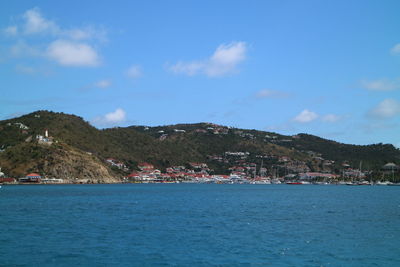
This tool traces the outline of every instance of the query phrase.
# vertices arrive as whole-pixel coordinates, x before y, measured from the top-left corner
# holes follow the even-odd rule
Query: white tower
[[[48,130],[46,128],[45,133],[45,137],[48,138]]]

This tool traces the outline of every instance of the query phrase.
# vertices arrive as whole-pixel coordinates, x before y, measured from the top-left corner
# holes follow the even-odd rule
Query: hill
[[[229,169],[239,165],[244,166],[252,164],[265,167],[270,175],[275,171],[275,175],[283,175],[297,171],[323,171],[340,173],[343,163],[356,168],[362,162],[363,167],[370,170],[377,170],[386,163],[391,162],[400,163],[400,151],[390,144],[379,144],[361,146],[344,144],[305,134],[286,136],[270,132],[232,128],[209,123],[182,124],[152,127],[141,126],[119,127],[99,130],[78,116],[47,111],[38,111],[13,119],[0,121],[0,165],[6,173],[18,177],[32,171],[69,180],[84,179],[107,181],[117,180],[136,168],[140,162],[150,162],[163,171],[169,166],[178,165],[188,166],[192,162],[206,162],[213,173],[230,173]],[[116,168],[107,163],[108,157],[124,164],[126,168]],[[47,128],[49,138],[44,137]]]

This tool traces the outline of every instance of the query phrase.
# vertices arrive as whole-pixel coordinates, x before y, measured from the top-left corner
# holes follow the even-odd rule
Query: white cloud
[[[45,18],[37,7],[26,11],[22,17],[24,18],[25,22],[23,26],[25,35],[42,34],[46,34],[55,36],[59,38],[65,38],[73,40],[84,40],[95,39],[101,41],[106,41],[107,39],[106,35],[107,35],[106,31],[102,28],[99,29],[91,26],[89,26],[78,28],[67,29],[61,27],[54,22]],[[14,29],[11,27],[15,27],[15,36],[16,34],[16,26],[11,26],[7,28],[10,32],[14,32]]]
[[[306,123],[316,120],[318,118],[318,114],[317,114],[314,112],[310,111],[306,109],[305,109],[293,119],[295,122]]]
[[[398,44],[396,44],[391,50],[392,54],[400,54],[400,43]]]
[[[284,98],[290,96],[286,93],[281,91],[266,89],[265,89],[258,91],[255,95],[255,97],[259,99],[268,98]]]
[[[69,41],[63,40],[57,40],[52,42],[47,49],[47,56],[57,62],[61,65],[70,66],[97,66],[101,63],[98,55],[95,49],[88,44]]]
[[[103,116],[96,117],[92,122],[94,124],[104,126],[110,125],[114,125],[126,121],[126,113],[122,108],[118,108],[113,112],[108,113]]]
[[[104,116],[106,122],[111,123],[116,123],[125,121],[126,117],[126,113],[123,109],[119,108],[113,112],[109,113]]]
[[[333,114],[328,114],[322,117],[322,121],[327,122],[333,123],[338,121],[342,118],[340,116]]]
[[[21,34],[26,36],[39,34],[42,35],[49,35],[57,38],[61,38],[75,40],[97,40],[103,42],[107,41],[107,31],[102,27],[96,27],[89,25],[83,27],[67,28],[62,27],[53,21],[45,18],[41,13],[39,8],[34,8],[26,11],[22,16],[22,23],[18,23],[18,25],[11,25],[3,29],[3,31],[6,35],[15,36]]]
[[[56,34],[60,32],[60,30],[58,26],[52,21],[45,19],[41,14],[38,8],[34,8],[29,10],[24,13],[23,17],[25,20],[25,27],[24,29],[26,34],[38,34],[43,33]]]
[[[10,26],[6,28],[5,27],[4,32],[5,34],[11,36],[16,36],[18,33],[18,27],[16,26]]]
[[[61,65],[68,66],[97,66],[101,64],[99,54],[92,43],[96,40],[101,42],[106,41],[106,31],[102,28],[97,28],[90,26],[71,28],[65,28],[58,25],[53,21],[48,19],[43,16],[38,8],[28,9],[21,17],[21,22],[3,29],[4,33],[10,36],[17,36],[19,39],[16,44],[10,47],[10,55],[17,57],[38,57],[47,58],[55,61]],[[26,43],[32,35],[39,35],[46,38],[39,39],[35,38],[35,43]]]
[[[189,76],[192,76],[202,72],[205,67],[205,64],[201,62],[191,62],[187,63],[183,62],[179,62],[169,67],[169,70],[176,74],[185,74]]]
[[[97,82],[93,85],[96,87],[101,88],[107,88],[111,86],[112,84],[113,83],[109,80],[101,80]]]
[[[381,80],[376,80],[370,81],[362,80],[361,83],[362,87],[369,90],[374,91],[387,91],[394,90],[400,88],[400,84],[397,82],[390,81],[386,79],[379,79]]]
[[[246,59],[246,55],[247,47],[245,42],[233,42],[229,44],[223,44],[218,47],[210,58],[204,60],[188,62],[179,62],[171,66],[169,66],[169,70],[177,74],[185,74],[191,76],[199,74],[203,74],[212,77],[216,77],[225,75],[237,72],[237,66]]]
[[[384,119],[393,117],[399,114],[400,114],[400,102],[397,101],[393,99],[386,99],[381,102],[374,108],[369,111],[368,116],[372,118],[379,119]]]
[[[221,76],[235,71],[238,64],[245,60],[246,56],[246,44],[243,42],[234,42],[227,45],[221,44],[214,53],[206,67],[205,71],[208,76]]]
[[[134,79],[138,78],[142,76],[142,70],[140,66],[138,65],[133,65],[126,71],[126,75],[130,78]]]

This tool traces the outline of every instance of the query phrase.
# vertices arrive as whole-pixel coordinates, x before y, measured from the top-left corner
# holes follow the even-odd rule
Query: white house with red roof
[[[42,178],[43,177],[39,174],[35,173],[30,173],[28,174],[24,177],[19,179],[19,182],[26,183],[40,183]]]

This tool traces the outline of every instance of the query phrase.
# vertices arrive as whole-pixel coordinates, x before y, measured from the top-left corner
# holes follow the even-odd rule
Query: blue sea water
[[[204,266],[400,266],[400,187],[372,186],[351,187],[347,186],[244,185],[188,184],[124,184],[120,185],[67,185],[3,186],[0,190],[0,265],[5,266]]]

